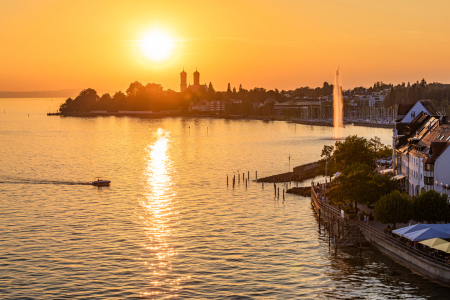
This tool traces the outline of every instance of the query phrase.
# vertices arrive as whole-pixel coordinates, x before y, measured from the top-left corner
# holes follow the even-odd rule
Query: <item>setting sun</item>
[[[144,55],[148,58],[155,61],[161,61],[169,57],[172,53],[173,46],[174,46],[173,39],[165,33],[161,31],[152,31],[144,36],[141,42],[141,48]]]

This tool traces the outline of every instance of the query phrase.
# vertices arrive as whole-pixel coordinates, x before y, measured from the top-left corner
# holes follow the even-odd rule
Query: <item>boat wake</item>
[[[73,181],[69,181],[49,180],[43,180],[23,179],[12,178],[8,179],[0,179],[0,184],[45,184],[66,185],[92,185],[92,182]]]

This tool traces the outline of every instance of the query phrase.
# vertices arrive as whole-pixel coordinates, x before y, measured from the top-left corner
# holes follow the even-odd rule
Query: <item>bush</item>
[[[374,214],[377,220],[384,224],[393,223],[395,229],[396,223],[407,223],[411,219],[412,213],[412,202],[406,194],[398,191],[394,191],[389,194],[381,197],[379,201],[375,205]]]
[[[450,206],[447,194],[442,194],[433,190],[430,190],[425,192],[421,192],[413,201],[413,208],[414,214],[413,219],[418,222],[425,222],[430,223],[445,222],[449,221],[450,210]]]

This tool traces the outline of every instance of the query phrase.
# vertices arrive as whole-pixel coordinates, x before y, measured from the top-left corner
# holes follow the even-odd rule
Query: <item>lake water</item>
[[[285,201],[274,199],[272,186],[255,183],[255,170],[260,177],[289,171],[288,157],[292,155],[290,167],[317,160],[324,144],[333,144],[331,128],[262,121],[183,118],[145,119],[122,117],[85,118],[46,116],[48,110],[55,111],[62,99],[0,99],[0,299],[163,299],[175,297],[182,299],[308,299],[318,298],[343,299],[445,299],[450,290],[414,273],[373,249],[365,249],[361,255],[352,250],[340,251],[336,259],[329,251],[327,236],[319,231],[309,198],[287,195]],[[344,135],[357,134],[368,138],[379,136],[385,144],[391,142],[391,130],[348,126],[344,130]],[[231,178],[235,174],[250,171],[250,181],[247,190],[242,181],[232,188]],[[93,180],[96,175],[111,180],[111,186],[100,188],[81,184]],[[230,187],[226,183],[227,173],[230,177]]]

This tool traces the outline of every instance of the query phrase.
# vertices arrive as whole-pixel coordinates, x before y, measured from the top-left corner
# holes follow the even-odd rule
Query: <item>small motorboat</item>
[[[107,180],[103,180],[99,177],[96,177],[96,180],[92,182],[92,185],[97,186],[109,186],[111,182],[112,181]]]

